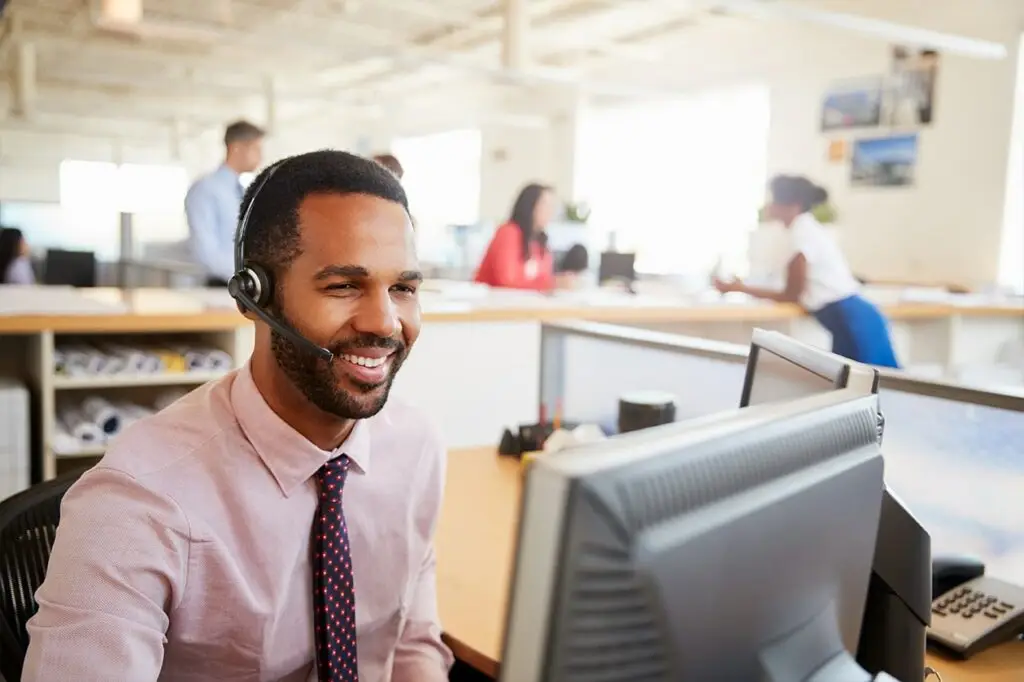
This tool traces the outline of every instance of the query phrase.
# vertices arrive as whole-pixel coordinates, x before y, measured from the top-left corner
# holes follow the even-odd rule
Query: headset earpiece
[[[273,291],[273,283],[269,272],[260,265],[246,262],[245,253],[246,237],[253,206],[262,189],[274,174],[288,160],[286,159],[272,166],[249,197],[249,202],[240,222],[235,241],[235,265],[236,271],[228,282],[228,291],[243,314],[248,312],[255,315],[280,335],[307,349],[313,354],[328,362],[332,362],[334,357],[332,351],[322,347],[305,337],[285,323],[271,315],[267,310],[267,306],[271,303]]]

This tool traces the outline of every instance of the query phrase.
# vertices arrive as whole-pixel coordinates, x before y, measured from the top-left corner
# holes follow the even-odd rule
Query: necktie
[[[313,562],[314,629],[318,682],[358,682],[355,613],[355,598],[348,533],[342,506],[342,492],[349,466],[349,457],[341,456],[325,464],[317,473],[319,488],[319,504],[313,527]]]

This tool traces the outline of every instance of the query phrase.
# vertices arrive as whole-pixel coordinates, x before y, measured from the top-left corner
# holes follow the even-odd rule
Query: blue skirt
[[[812,313],[819,323],[831,333],[833,341],[832,352],[836,354],[861,363],[882,367],[899,368],[893,347],[886,318],[876,306],[862,296],[854,295],[830,304]]]

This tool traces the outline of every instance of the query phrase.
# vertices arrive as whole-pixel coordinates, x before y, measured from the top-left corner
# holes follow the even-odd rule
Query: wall
[[[889,46],[883,42],[837,30],[778,21],[710,19],[666,42],[666,64],[639,70],[636,65],[607,70],[599,77],[622,83],[644,83],[684,91],[751,82],[766,82],[772,87],[772,123],[769,139],[769,172],[802,172],[829,186],[841,215],[842,242],[856,271],[877,278],[991,282],[996,277],[1003,212],[1016,61],[987,62],[944,54],[937,91],[935,124],[922,132],[917,184],[909,189],[866,190],[849,187],[847,167],[826,162],[827,137],[818,131],[822,95],[832,80],[881,72],[888,68]],[[554,118],[547,128],[491,122],[484,124],[481,209],[484,219],[504,218],[519,187],[532,179],[553,183],[563,195],[571,196],[576,124],[571,114]],[[0,133],[0,200],[55,201],[59,200],[58,163],[63,158],[152,162],[171,162],[169,134],[161,132],[150,145],[136,134],[133,142],[115,143],[110,138],[40,134],[8,129]],[[903,0],[899,3],[883,0],[817,1],[815,7],[869,14],[955,33],[1002,41],[1016,50],[1024,7],[1012,0]],[[287,130],[268,141],[268,157],[327,146],[354,148],[359,140],[375,149],[386,147],[391,132],[382,126],[352,123]],[[214,131],[184,147],[182,161],[193,175],[213,166],[221,155],[218,134]],[[534,96],[533,111],[570,110],[557,96]]]
[[[1000,41],[1011,47],[1011,58],[993,63],[945,54],[942,58],[935,108],[935,123],[921,132],[917,185],[908,189],[851,189],[848,164],[830,164],[825,157],[829,138],[820,132],[821,97],[832,80],[884,72],[889,66],[889,45],[839,30],[778,21],[710,20],[672,41],[670,62],[686,68],[606,71],[603,79],[634,83],[646,73],[651,84],[670,85],[682,91],[750,82],[767,82],[772,88],[772,122],[769,137],[769,172],[804,173],[829,187],[841,216],[839,229],[853,268],[873,278],[989,283],[996,279],[1004,204],[1016,63],[1015,55],[1024,7],[1012,0],[905,0],[898,3],[882,0],[861,0],[857,2],[816,2],[814,7],[862,13],[958,34]]]

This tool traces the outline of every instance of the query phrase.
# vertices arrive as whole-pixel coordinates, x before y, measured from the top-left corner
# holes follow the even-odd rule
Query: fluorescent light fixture
[[[713,4],[715,8],[756,17],[785,19],[831,27],[865,35],[896,44],[918,47],[978,59],[999,60],[1008,57],[1008,50],[1005,44],[935,31],[862,16],[822,11],[782,2],[770,2],[766,0],[721,0]]]

